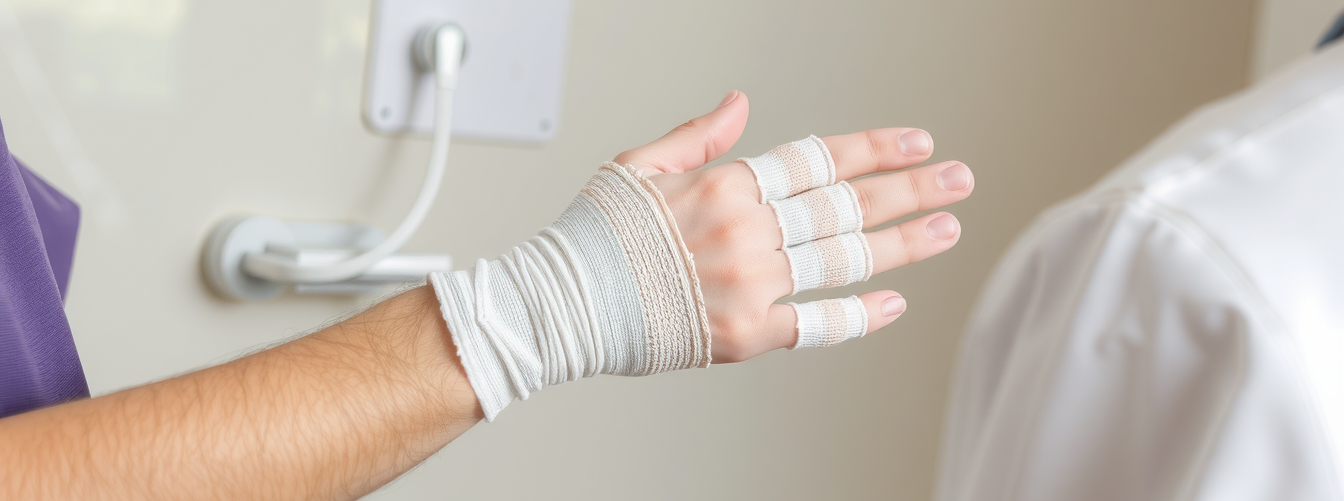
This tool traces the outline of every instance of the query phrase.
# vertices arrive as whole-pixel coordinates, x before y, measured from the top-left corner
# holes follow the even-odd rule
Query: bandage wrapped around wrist
[[[711,364],[709,323],[692,258],[659,191],[633,168],[606,162],[556,222],[494,261],[478,260],[475,269],[429,275],[461,361],[488,420],[493,420],[513,399],[523,399],[546,386],[601,374],[640,376]]]

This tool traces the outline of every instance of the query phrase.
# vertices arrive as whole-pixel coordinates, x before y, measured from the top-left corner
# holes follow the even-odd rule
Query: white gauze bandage
[[[857,194],[847,182],[842,181],[837,184],[810,190],[789,198],[769,202],[776,214],[783,237],[783,245],[787,247],[840,234],[860,231],[863,226],[863,217]]]
[[[514,399],[524,399],[543,387],[598,374],[640,376],[680,369],[710,365],[710,332],[694,264],[661,193],[648,180],[632,168],[606,162],[558,220],[535,237],[493,261],[478,260],[475,269],[429,275],[463,366],[489,421]]]
[[[792,293],[816,289],[837,287],[868,280],[872,275],[873,263],[870,249],[863,232],[851,232],[784,248],[787,259],[790,264],[794,287]]]
[[[758,157],[740,159],[752,169],[761,192],[761,201],[771,206],[777,217],[782,236],[783,248],[790,266],[794,294],[806,290],[841,286],[869,279],[874,271],[871,251],[863,232],[863,216],[857,192],[845,181],[836,182],[836,165],[824,143],[814,135],[805,139],[780,146]],[[841,299],[830,299],[805,303],[790,303],[797,315],[797,341],[793,348],[830,346],[865,333],[868,325],[866,310],[857,296]]]
[[[872,255],[866,239],[862,232],[863,218],[857,194],[847,182],[835,183],[836,169],[835,163],[823,141],[814,136],[779,146],[760,156],[740,159],[751,169],[761,190],[763,203],[769,203],[776,214],[783,238],[785,252],[790,265],[794,293],[819,288],[836,287],[869,279],[872,273]]]
[[[834,162],[827,148],[822,140],[813,135],[804,139],[781,145],[760,156],[738,159],[750,167],[755,174],[756,180],[761,192],[761,204],[773,200],[780,200],[814,188],[832,185],[836,180],[836,172]]]
[[[794,308],[797,315],[797,341],[791,349],[806,347],[828,347],[850,339],[863,336],[868,329],[868,317],[862,301],[856,296],[840,299],[828,299],[804,303],[788,303]]]

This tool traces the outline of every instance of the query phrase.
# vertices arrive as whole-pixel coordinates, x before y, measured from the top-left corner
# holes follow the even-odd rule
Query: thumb
[[[677,127],[662,137],[646,145],[622,153],[615,158],[615,162],[623,165],[630,164],[651,174],[660,173],[678,173],[696,169],[719,157],[734,145],[744,130],[749,110],[749,104],[745,93],[735,90],[726,96],[716,109],[705,115],[693,119]]]

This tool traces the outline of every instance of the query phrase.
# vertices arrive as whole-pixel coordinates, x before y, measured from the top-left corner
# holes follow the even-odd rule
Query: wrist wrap
[[[492,261],[478,260],[473,270],[429,274],[462,364],[489,421],[514,399],[523,399],[543,387],[598,374],[637,376],[710,365],[710,328],[691,254],[685,246],[663,197],[650,181],[630,167],[607,162],[599,170],[559,219],[528,241]]]

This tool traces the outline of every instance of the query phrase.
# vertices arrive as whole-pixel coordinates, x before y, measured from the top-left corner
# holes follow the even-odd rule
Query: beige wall
[[[961,326],[984,277],[1012,236],[1041,208],[1087,185],[1189,110],[1243,85],[1253,7],[1250,0],[976,1],[921,0],[812,2],[683,0],[667,2],[577,0],[559,136],[540,149],[458,143],[442,197],[410,250],[451,252],[460,263],[495,254],[530,235],[563,208],[598,163],[710,108],[731,88],[751,95],[753,120],[731,159],[810,133],[824,135],[890,125],[924,126],[937,138],[936,159],[961,159],[977,171],[977,195],[953,208],[966,229],[961,245],[941,257],[884,275],[859,290],[889,286],[907,295],[911,309],[897,324],[863,340],[825,351],[771,353],[748,363],[636,380],[606,377],[546,390],[461,438],[440,455],[374,497],[381,499],[927,499],[930,494],[950,366]],[[0,23],[0,113],[12,148],[36,170],[83,201],[86,212],[68,310],[93,391],[103,393],[218,362],[321,324],[360,304],[356,300],[291,297],[260,304],[224,303],[209,294],[198,273],[198,253],[207,228],[226,215],[249,212],[303,219],[352,218],[392,226],[408,206],[427,154],[426,142],[377,138],[363,129],[357,116],[369,0],[0,0],[12,6],[50,87],[25,94],[15,70],[13,31]],[[63,112],[80,150],[60,134]]]

